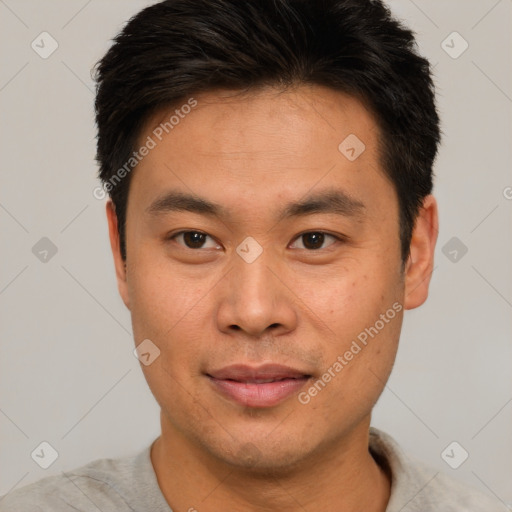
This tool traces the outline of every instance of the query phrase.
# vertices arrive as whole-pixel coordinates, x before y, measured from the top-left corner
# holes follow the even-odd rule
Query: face
[[[126,232],[127,253],[126,268],[120,259],[115,214],[110,204],[107,209],[120,292],[131,313],[136,346],[148,338],[161,354],[142,371],[162,411],[162,433],[219,460],[239,466],[279,469],[332,450],[363,425],[367,429],[370,413],[387,380],[395,358],[404,308],[415,307],[425,299],[434,237],[432,229],[435,219],[420,220],[413,239],[410,259],[403,270],[400,251],[398,202],[395,190],[380,166],[377,150],[378,128],[372,116],[358,100],[327,88],[303,86],[288,92],[268,89],[246,95],[218,92],[194,96],[198,104],[166,133],[157,127],[173,113],[162,112],[150,120],[140,138],[141,146],[151,137],[156,143],[133,172],[128,201]]]

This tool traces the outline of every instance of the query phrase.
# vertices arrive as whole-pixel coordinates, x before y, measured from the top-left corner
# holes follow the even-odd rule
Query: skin
[[[195,96],[198,104],[133,170],[127,210],[127,264],[121,259],[115,211],[111,203],[106,204],[110,236],[120,295],[131,313],[136,346],[147,338],[160,348],[160,356],[142,371],[161,409],[161,435],[152,445],[151,458],[162,493],[174,511],[212,512],[222,510],[259,511],[384,511],[390,495],[390,476],[368,453],[370,414],[391,372],[398,345],[403,309],[308,403],[302,405],[295,394],[272,408],[255,408],[237,404],[218,393],[204,373],[234,363],[257,365],[270,362],[288,365],[314,376],[301,391],[307,390],[350,346],[353,340],[397,302],[407,310],[421,305],[427,298],[438,225],[436,200],[431,196],[426,197],[413,233],[410,256],[403,268],[400,250],[397,194],[381,168],[377,152],[378,128],[372,114],[355,98],[318,86],[302,86],[284,91],[269,88],[244,94],[220,91]],[[337,189],[365,205],[356,216],[321,212],[279,220],[282,205],[328,189]],[[186,211],[151,214],[147,210],[156,199],[169,189],[190,193],[226,208],[226,216],[217,218]],[[350,134],[356,134],[367,148],[355,161],[349,161],[337,147]],[[253,262],[247,264],[235,250],[248,235],[258,241],[264,252]],[[207,233],[203,248],[188,248],[184,237],[170,237],[184,230]],[[314,251],[301,234],[321,231],[341,238],[326,237],[322,246]],[[160,111],[141,132],[141,143],[169,113]]]

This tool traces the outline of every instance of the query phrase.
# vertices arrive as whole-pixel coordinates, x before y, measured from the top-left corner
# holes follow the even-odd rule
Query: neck
[[[243,470],[224,463],[213,457],[162,421],[162,434],[154,443],[151,450],[151,458],[160,488],[170,507],[176,511],[217,512],[223,510],[241,510],[249,512],[292,512],[306,510],[321,510],[325,512],[352,512],[363,510],[370,512],[384,512],[390,496],[390,475],[378,465],[369,452],[369,417],[343,439],[336,442],[335,446],[330,445],[296,467],[270,473],[254,472],[248,469]]]

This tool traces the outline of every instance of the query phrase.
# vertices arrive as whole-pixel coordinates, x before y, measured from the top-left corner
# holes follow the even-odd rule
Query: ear
[[[423,304],[427,298],[429,286],[433,269],[435,244],[436,244],[438,232],[438,213],[437,202],[433,196],[429,195],[424,200],[416,220],[412,235],[410,247],[410,254],[406,264],[405,275],[405,296],[404,303],[405,309],[413,309]]]
[[[106,204],[106,212],[107,216],[110,242],[114,260],[118,289],[122,299],[127,308],[130,309],[128,289],[127,283],[126,264],[121,255],[119,234],[118,227],[118,221],[114,205],[110,199]]]

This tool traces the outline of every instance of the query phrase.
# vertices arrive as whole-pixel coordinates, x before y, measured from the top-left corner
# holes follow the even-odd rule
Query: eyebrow
[[[348,217],[360,217],[364,213],[365,205],[360,201],[350,196],[342,190],[336,189],[331,189],[309,195],[305,198],[288,204],[278,213],[278,221],[288,218],[317,214],[335,214]],[[172,212],[186,211],[217,218],[228,217],[229,213],[223,205],[211,202],[198,196],[177,191],[170,191],[155,200],[145,211],[151,215],[156,216]]]

